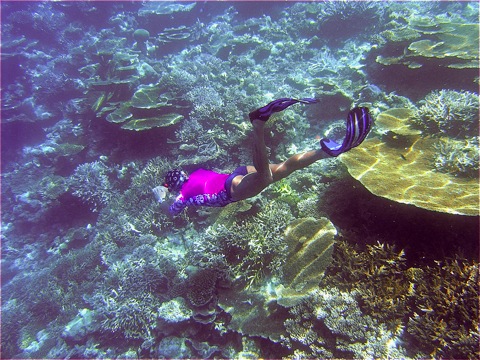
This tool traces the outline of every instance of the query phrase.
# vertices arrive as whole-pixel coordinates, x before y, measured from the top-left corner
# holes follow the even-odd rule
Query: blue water
[[[410,358],[427,357],[478,358],[478,200],[478,188],[478,2],[371,2],[365,1],[289,2],[1,2],[1,147],[2,279],[1,358]],[[411,109],[407,124],[422,133],[415,141],[433,141],[435,150],[418,157],[419,170],[433,174],[423,189],[438,187],[437,178],[470,185],[445,192],[446,208],[436,207],[436,199],[421,191],[409,198],[408,188],[383,196],[382,188],[392,189],[390,174],[373,185],[347,168],[341,157],[323,159],[266,188],[260,195],[219,208],[190,206],[175,218],[168,211],[176,195],[169,192],[161,203],[151,190],[163,184],[166,171],[177,167],[189,174],[200,168],[228,174],[239,166],[254,164],[255,149],[249,112],[281,97],[318,98],[313,105],[296,104],[270,118],[264,132],[269,162],[278,164],[296,154],[319,148],[318,140],[327,137],[343,141],[346,113],[355,106],[368,107],[373,117],[395,108]],[[398,150],[397,158],[407,161],[415,146],[380,123],[357,150],[368,149],[374,140]],[[454,204],[464,198],[464,210]]]

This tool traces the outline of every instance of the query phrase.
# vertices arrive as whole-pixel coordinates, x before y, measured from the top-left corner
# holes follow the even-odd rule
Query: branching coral
[[[413,116],[411,120],[415,125],[426,132],[431,134],[442,133],[452,137],[461,138],[478,135],[479,115],[478,111],[479,105],[479,98],[477,94],[466,91],[441,90],[429,93],[421,103],[423,103]]]
[[[105,275],[105,279],[98,287],[92,296],[85,298],[93,307],[102,325],[102,330],[129,338],[146,340],[152,338],[152,332],[157,326],[156,321],[159,315],[159,311],[162,301],[170,298],[169,292],[171,281],[177,274],[177,267],[173,260],[162,254],[160,248],[145,244],[138,247],[131,253],[117,260],[110,253],[108,261],[109,268]],[[144,236],[143,241],[150,240]]]
[[[378,18],[382,16],[383,4],[373,1],[327,1],[323,2],[320,17],[320,30],[323,35],[329,38],[348,38],[353,34],[365,31],[366,27],[371,26],[376,22]],[[367,17],[372,20],[367,24],[360,24],[354,20],[357,17]]]
[[[286,328],[293,340],[307,346],[309,350],[306,357],[321,357],[333,355],[337,357],[353,356],[357,358],[368,358],[387,357],[400,358],[405,357],[404,350],[398,346],[397,339],[398,333],[388,331],[384,325],[378,323],[371,317],[362,313],[355,298],[357,294],[348,292],[342,292],[334,287],[327,290],[323,289],[318,290],[302,303],[292,308],[290,312],[293,317],[285,322]]]
[[[424,351],[435,357],[450,358],[479,358],[480,354],[478,346],[479,337],[478,326],[479,309],[478,296],[480,288],[478,264],[470,263],[466,260],[458,259],[438,262],[437,266],[429,267],[418,273],[418,281],[416,281],[413,314],[409,319],[407,331],[418,339],[418,346]]]
[[[70,178],[71,189],[73,190],[73,194],[91,205],[93,211],[97,211],[104,206],[114,197],[115,193],[113,186],[109,178],[109,168],[103,163],[99,161],[97,161],[90,163],[86,163],[78,166]]]
[[[222,109],[224,104],[224,102],[220,95],[213,87],[205,86],[200,86],[194,88],[188,92],[185,96],[187,100],[191,102],[193,106],[192,118],[200,120],[208,120],[213,116],[218,116]]]
[[[476,346],[479,336],[476,326],[479,312],[477,297],[479,289],[478,264],[472,264],[461,258],[439,262],[437,266],[429,266],[421,268],[407,268],[403,251],[398,252],[394,247],[385,244],[369,245],[362,251],[344,242],[338,242],[335,254],[334,266],[330,268],[330,273],[321,285],[334,284],[340,288],[355,293],[361,310],[373,318],[385,324],[390,331],[397,332],[404,328],[411,336],[406,338],[413,346],[426,353],[436,356],[459,358],[478,358],[478,350]]]
[[[153,337],[152,332],[156,325],[156,319],[159,317],[157,311],[160,304],[157,299],[150,295],[146,295],[140,299],[132,298],[127,298],[119,301],[114,298],[98,300],[104,303],[100,313],[105,317],[101,324],[103,330],[109,332],[120,333],[127,338],[136,339],[150,339]]]
[[[213,241],[219,241],[218,250],[223,253],[228,263],[235,268],[235,272],[238,272],[238,276],[251,283],[263,277],[267,272],[272,271],[274,272],[279,270],[285,254],[286,248],[283,238],[283,232],[290,221],[292,216],[288,206],[284,203],[280,202],[271,202],[260,213],[241,222],[234,223],[233,225],[228,227],[222,224],[215,227],[209,234]]]
[[[133,177],[132,182],[132,188],[140,194],[144,195],[151,194],[151,190],[155,187],[163,183],[166,172],[170,169],[171,166],[167,159],[161,156],[150,159],[141,171],[137,175]]]
[[[436,170],[457,175],[472,177],[478,177],[479,165],[479,136],[461,141],[447,138],[434,145],[436,150],[434,157],[434,166]]]
[[[399,325],[406,312],[406,307],[410,294],[410,281],[409,274],[406,270],[404,252],[396,250],[392,245],[384,244],[368,245],[365,251],[361,251],[343,241],[339,241],[334,252],[334,261],[324,282],[334,284],[340,288],[350,291],[356,288],[361,306],[371,316],[388,324],[392,330]]]

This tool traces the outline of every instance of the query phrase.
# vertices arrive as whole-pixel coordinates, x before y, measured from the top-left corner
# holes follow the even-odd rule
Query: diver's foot
[[[265,126],[266,123],[267,122],[259,119],[254,119],[252,120],[251,121],[252,127],[255,129],[259,129],[263,130]]]

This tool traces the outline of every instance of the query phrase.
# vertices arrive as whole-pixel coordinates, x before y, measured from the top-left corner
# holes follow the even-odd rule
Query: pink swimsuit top
[[[211,171],[203,169],[198,169],[191,174],[187,182],[183,186],[180,192],[184,199],[192,198],[198,195],[209,194],[216,194],[220,192],[225,190],[225,182],[230,174],[221,174]]]
[[[193,205],[198,206],[208,206],[221,207],[233,202],[229,195],[225,187],[225,183],[230,176],[234,177],[238,174],[221,174],[211,171],[203,169],[198,169],[190,175],[189,179],[183,184],[179,195],[170,207],[170,212],[174,215],[179,214],[185,207]]]

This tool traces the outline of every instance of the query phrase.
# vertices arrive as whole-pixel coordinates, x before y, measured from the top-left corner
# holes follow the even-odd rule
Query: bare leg
[[[234,200],[239,200],[252,197],[258,194],[273,182],[273,178],[272,171],[269,164],[267,150],[264,137],[264,131],[265,121],[255,120],[252,122],[254,138],[253,161],[255,167],[247,166],[248,174],[244,176],[237,176],[232,183],[231,193]]]
[[[263,121],[255,120],[251,123],[254,129],[254,146],[253,163],[260,181],[268,186],[273,180],[272,172],[270,168],[268,159],[267,148],[265,144],[264,134],[264,130],[265,122]]]
[[[293,172],[307,167],[317,161],[329,157],[323,150],[319,149],[314,150],[294,155],[285,161],[279,164],[274,164],[270,165],[272,171],[273,177],[273,182],[276,182],[288,176]]]
[[[244,176],[237,176],[232,183],[231,193],[234,200],[240,200],[252,197],[258,194],[272,183],[280,180],[286,177],[296,170],[302,169],[321,159],[328,157],[322,150],[318,149],[295,155],[280,164],[268,164],[267,150],[264,139],[264,128],[265,122],[257,120],[253,120],[252,124],[254,128],[254,167],[247,165],[248,174]]]

